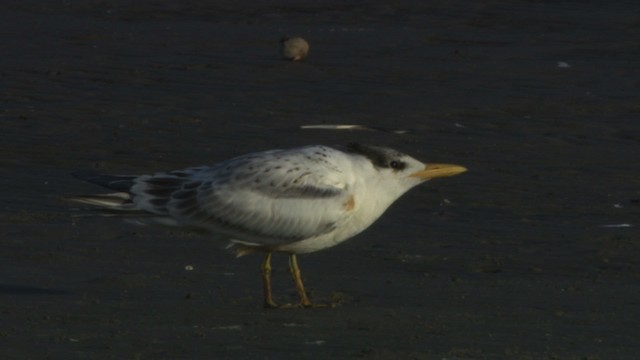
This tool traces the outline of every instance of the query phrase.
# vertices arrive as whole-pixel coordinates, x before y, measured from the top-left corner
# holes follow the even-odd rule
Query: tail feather
[[[83,208],[83,214],[80,216],[93,216],[97,215],[109,217],[119,217],[127,219],[136,219],[156,216],[136,207],[131,201],[131,196],[129,193],[119,192],[118,193],[86,195],[75,196],[64,198],[64,200],[86,205],[93,206],[90,208]]]
[[[74,172],[74,177],[117,191],[113,193],[70,196],[64,200],[90,206],[81,210],[88,210],[90,215],[97,215],[124,218],[128,221],[140,224],[158,224],[170,226],[179,226],[178,221],[169,217],[166,208],[166,204],[169,200],[173,191],[179,189],[188,173],[169,173],[154,177],[150,176],[110,175],[100,174],[92,171]],[[136,184],[140,185],[137,190],[132,189]]]
[[[129,193],[121,192],[116,193],[87,195],[74,196],[65,199],[70,201],[104,208],[112,210],[132,210],[131,196]]]

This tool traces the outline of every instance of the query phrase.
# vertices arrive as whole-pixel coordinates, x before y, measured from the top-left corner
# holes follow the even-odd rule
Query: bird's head
[[[425,181],[435,178],[453,176],[461,173],[467,171],[466,167],[450,164],[426,164],[419,161],[410,156],[395,150],[387,148],[374,146],[368,146],[355,143],[348,144],[348,152],[354,154],[362,155],[371,161],[374,169],[380,178],[380,183],[397,184],[399,185],[401,193]]]

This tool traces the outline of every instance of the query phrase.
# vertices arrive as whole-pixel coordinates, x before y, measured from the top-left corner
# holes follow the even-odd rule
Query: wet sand
[[[190,359],[194,358],[265,359],[331,358],[412,359],[635,359],[640,351],[640,198],[638,66],[638,5],[633,1],[597,4],[505,1],[476,4],[455,1],[354,5],[288,2],[224,3],[154,1],[144,5],[127,1],[25,2],[8,3],[0,16],[1,67],[0,226],[2,233],[2,270],[0,280],[0,354],[3,359]],[[235,259],[207,237],[165,229],[135,227],[111,219],[80,217],[60,197],[101,190],[68,175],[81,168],[120,173],[142,173],[207,164],[252,151],[310,144],[343,144],[354,141],[398,148],[422,160],[463,164],[471,170],[461,176],[427,183],[398,201],[371,229],[338,247],[299,258],[312,299],[341,302],[336,309],[262,310],[258,256]],[[312,47],[308,60],[294,63],[280,60],[279,38],[286,35],[306,37]],[[325,123],[354,124],[410,130],[403,135],[382,132],[301,130],[299,126]],[[283,255],[273,262],[277,300],[296,300]]]

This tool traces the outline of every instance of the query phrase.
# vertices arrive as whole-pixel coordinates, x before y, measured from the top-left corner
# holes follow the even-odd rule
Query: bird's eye
[[[391,160],[390,165],[389,163],[390,167],[396,170],[402,170],[405,166],[405,164],[404,163],[400,161],[394,161],[396,160],[392,161]]]

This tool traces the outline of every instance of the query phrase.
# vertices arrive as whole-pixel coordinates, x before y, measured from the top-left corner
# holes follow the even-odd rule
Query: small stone
[[[309,46],[308,42],[304,39],[300,37],[296,37],[288,38],[286,37],[281,39],[282,49],[284,58],[290,60],[294,61],[298,61],[303,59],[307,57],[309,50]]]

